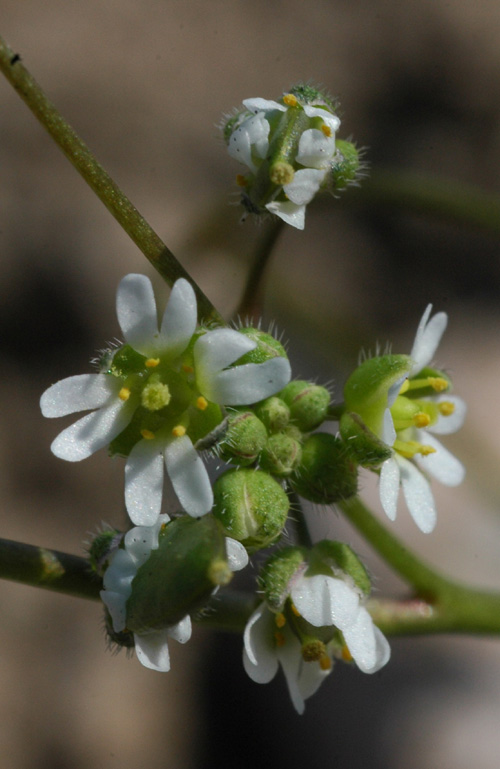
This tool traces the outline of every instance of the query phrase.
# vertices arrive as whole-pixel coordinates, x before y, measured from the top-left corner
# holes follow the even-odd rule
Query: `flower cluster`
[[[270,212],[298,229],[304,229],[306,207],[320,189],[339,189],[354,179],[359,165],[358,155],[353,145],[346,142],[336,142],[335,135],[341,122],[335,113],[336,107],[328,97],[310,86],[299,85],[293,88],[278,101],[256,98],[244,99],[243,109],[225,121],[223,131],[229,154],[246,167],[247,173],[236,178],[242,190],[242,202],[248,212],[260,214]]]

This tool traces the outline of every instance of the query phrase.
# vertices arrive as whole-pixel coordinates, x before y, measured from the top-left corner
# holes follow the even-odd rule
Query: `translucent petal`
[[[291,201],[273,201],[265,206],[269,212],[277,216],[290,225],[300,230],[303,230],[305,226],[305,205],[297,205]]]
[[[466,404],[462,399],[457,396],[443,394],[435,398],[435,402],[450,402],[454,404],[455,408],[454,412],[448,416],[439,415],[437,423],[428,428],[428,432],[441,435],[452,434],[461,428],[465,420],[467,408]]]
[[[287,107],[273,100],[267,100],[259,97],[256,97],[243,100],[243,105],[251,112],[256,114],[261,111],[269,111],[276,110],[284,112],[287,110]]]
[[[321,184],[325,177],[326,171],[312,168],[306,168],[296,172],[292,181],[288,184],[284,185],[283,189],[289,200],[297,205],[304,205],[310,202],[319,189]]]
[[[160,630],[140,635],[134,633],[135,649],[137,657],[143,666],[161,672],[168,672],[170,668],[170,663],[168,647],[168,630]]]
[[[81,461],[110,443],[128,424],[132,418],[133,408],[118,399],[115,403],[85,416],[69,427],[62,431],[52,443],[51,450],[57,457],[69,461]]]
[[[418,464],[423,470],[431,475],[442,484],[452,487],[458,485],[464,480],[465,474],[465,469],[461,462],[436,439],[429,432],[419,431],[419,440],[423,443],[431,446],[435,448],[435,452],[426,456],[418,456],[417,460]]]
[[[305,707],[304,700],[299,682],[302,677],[302,669],[306,664],[302,658],[300,641],[285,627],[282,632],[285,638],[285,642],[282,646],[278,646],[276,650],[277,657],[285,675],[290,696],[294,707],[299,714],[303,714]]]
[[[108,590],[102,590],[100,593],[100,597],[107,608],[111,617],[113,627],[114,631],[118,633],[125,629],[126,625],[126,600],[122,593],[118,593]]]
[[[359,597],[355,590],[348,586],[343,580],[319,574],[311,577],[301,577],[292,588],[291,595],[294,604],[301,615],[310,623],[316,627],[330,626],[334,625],[341,630],[351,625],[358,611],[359,603]]]
[[[382,431],[381,439],[387,446],[392,447],[396,438],[396,432],[392,415],[389,408],[385,410],[383,418]]]
[[[176,624],[171,627],[167,629],[168,636],[172,638],[178,642],[183,644],[190,640],[192,633],[192,625],[190,616],[186,615],[185,617]]]
[[[331,114],[327,109],[320,107],[309,105],[304,105],[304,111],[309,118],[318,117],[322,118],[326,125],[330,127],[333,132],[336,132],[340,126],[341,122],[337,116]]]
[[[165,447],[165,462],[169,476],[176,494],[184,510],[193,517],[200,517],[209,512],[213,504],[213,493],[208,474],[202,459],[194,448],[190,438],[187,435],[174,439]]]
[[[117,395],[122,386],[122,382],[115,377],[105,374],[84,374],[66,378],[54,384],[43,393],[40,400],[40,405],[43,416],[48,417],[58,417],[84,410],[95,409],[102,407],[112,398]]]
[[[447,314],[443,312],[437,313],[429,322],[429,317],[432,310],[432,304],[429,304],[426,309],[420,321],[410,356],[415,363],[409,375],[414,377],[419,371],[430,363],[433,359],[437,348],[447,325]]]
[[[343,631],[343,635],[351,655],[359,668],[365,673],[372,672],[379,661],[377,655],[377,640],[375,636],[373,622],[368,612],[361,606],[354,622],[354,623]]]
[[[273,679],[277,672],[279,666],[275,651],[273,638],[274,626],[273,616],[263,602],[250,617],[245,628],[243,637],[244,645],[243,659],[245,670],[252,680],[258,683],[267,683]]]
[[[389,519],[393,521],[396,519],[398,495],[399,495],[400,475],[399,465],[395,458],[390,458],[383,463],[381,467],[380,476],[379,493],[382,506]]]
[[[126,463],[125,470],[125,502],[128,513],[133,523],[137,526],[152,526],[157,522],[161,509],[163,489],[163,467],[162,444],[158,441],[141,440],[132,449]]]
[[[316,129],[309,129],[304,131],[299,141],[298,153],[295,160],[302,165],[309,168],[320,169],[327,169],[335,152],[335,140],[334,136],[328,137],[321,131]]]
[[[228,146],[228,151],[231,157],[246,165],[254,174],[257,170],[252,158],[252,146],[261,158],[267,153],[268,143],[268,137],[270,129],[269,122],[265,119],[263,111],[246,119],[234,130],[229,139]]]
[[[429,533],[434,529],[436,522],[436,512],[434,500],[429,483],[417,467],[411,462],[402,457],[398,456],[397,461],[400,468],[400,477],[406,502],[411,515],[419,529],[424,533]]]
[[[228,563],[230,570],[234,572],[241,570],[247,566],[249,561],[248,553],[243,545],[238,541],[228,537],[226,537],[225,543]]]
[[[244,334],[232,329],[218,329],[208,332],[199,338],[195,344],[193,349],[197,383],[203,394],[211,400],[203,388],[210,387],[210,382],[213,376],[223,369],[236,361],[245,354],[256,347],[257,343]]]
[[[245,364],[228,370],[222,371],[213,377],[210,383],[210,387],[202,390],[204,394],[210,401],[222,405],[235,406],[256,403],[282,390],[290,380],[291,372],[289,361],[281,357],[277,357],[258,364]]]
[[[332,671],[332,667],[325,670],[322,669],[318,661],[306,662],[302,660],[299,665],[298,688],[302,700],[306,700],[316,692],[324,680]]]
[[[151,553],[155,540],[157,540],[157,534],[155,530],[156,526],[135,526],[126,533],[124,539],[125,548],[127,552],[133,560],[137,569],[147,561]]]
[[[117,289],[117,315],[120,327],[125,339],[134,349],[143,354],[147,355],[155,348],[155,341],[158,336],[158,325],[156,305],[152,286],[150,280],[146,276],[137,274],[129,274],[122,279]]]
[[[174,283],[162,320],[158,348],[167,352],[168,359],[172,360],[179,356],[187,347],[196,328],[197,320],[197,304],[195,292],[188,281],[182,278]]]
[[[118,549],[112,557],[111,562],[104,575],[103,582],[105,589],[113,592],[120,593],[128,598],[131,592],[131,583],[136,574],[137,568],[133,558],[124,549]]]

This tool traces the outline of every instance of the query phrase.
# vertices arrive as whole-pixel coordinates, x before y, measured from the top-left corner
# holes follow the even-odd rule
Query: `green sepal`
[[[328,433],[315,433],[307,438],[302,447],[302,459],[296,471],[290,476],[289,481],[292,487],[301,497],[320,504],[331,504],[351,497],[357,493],[357,466],[341,440]]]
[[[243,468],[228,470],[218,477],[214,485],[214,501],[213,514],[222,525],[226,535],[240,541],[250,552],[254,552],[275,542],[280,536],[286,522],[289,508],[289,499],[280,484],[265,471]]]
[[[218,427],[223,423],[224,417],[221,407],[217,404],[209,402],[207,407],[203,411],[191,405],[188,412],[189,421],[187,432],[193,443],[200,441],[204,441],[210,434],[218,431]]]
[[[279,477],[287,477],[294,471],[299,464],[302,456],[302,451],[300,442],[285,432],[281,432],[270,436],[262,449],[259,460],[260,467],[270,473]]]
[[[331,173],[331,177],[334,189],[339,190],[344,188],[356,180],[360,166],[359,152],[353,143],[338,139],[336,141],[336,148],[337,152],[333,161]]]
[[[149,558],[138,570],[132,582],[132,592],[126,604],[127,611],[126,622],[128,630],[139,633],[162,629],[177,623],[184,617],[203,606],[208,600],[217,584],[226,584],[231,575],[227,562],[224,532],[212,515],[208,514],[199,519],[183,516],[169,522],[160,530],[158,549],[152,550]]]
[[[359,415],[345,412],[340,419],[339,426],[340,434],[345,444],[347,450],[354,460],[364,467],[372,468],[376,468],[392,456],[393,452],[391,448],[377,437],[364,423]]]
[[[274,612],[282,611],[290,590],[289,585],[290,581],[299,570],[303,570],[307,559],[307,549],[296,546],[292,546],[279,550],[266,561],[259,575],[259,589],[263,592],[268,607]]]
[[[330,402],[330,394],[326,388],[312,383],[300,380],[296,380],[289,383],[280,393],[280,398],[289,406],[292,419],[302,432],[309,432],[317,427],[325,420]]]
[[[218,452],[225,461],[244,466],[255,463],[267,441],[267,430],[259,418],[252,412],[242,409],[229,413],[227,428],[224,438],[218,445]]]
[[[126,377],[132,374],[144,371],[147,358],[129,345],[125,344],[114,353],[110,366],[110,373],[118,377]]]
[[[281,357],[288,358],[286,351],[282,344],[270,334],[252,327],[243,327],[239,329],[239,333],[247,336],[256,343],[256,347],[238,359],[234,366],[238,366],[248,363],[255,363],[259,364],[276,357]]]
[[[328,576],[332,576],[332,568],[340,570],[351,577],[357,587],[361,590],[363,594],[368,595],[371,590],[371,581],[368,573],[363,563],[349,545],[338,541],[322,540],[314,545],[309,555],[309,567],[306,574],[308,576],[312,576],[316,574],[324,574]]]
[[[97,533],[93,538],[88,548],[88,557],[91,570],[102,577],[108,565],[109,557],[120,542],[121,535],[119,531],[115,529],[106,529]]]
[[[272,433],[281,431],[287,426],[290,420],[290,410],[286,403],[278,396],[271,396],[255,406],[254,410],[256,414],[268,430]]]

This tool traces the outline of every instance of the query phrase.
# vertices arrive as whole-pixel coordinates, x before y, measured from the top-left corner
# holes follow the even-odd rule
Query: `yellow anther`
[[[295,95],[290,93],[291,94],[286,94],[283,96],[283,100],[284,104],[290,107],[294,107],[298,105],[298,101]]]
[[[420,454],[421,452],[422,456],[427,456],[433,453],[436,453],[436,449],[434,447],[427,445],[422,445],[420,449]]]
[[[455,404],[451,402],[447,401],[443,401],[438,404],[438,410],[442,416],[449,416],[453,414],[455,410]]]
[[[286,623],[286,619],[284,614],[280,612],[275,615],[275,623],[278,628],[283,628]]]
[[[143,429],[140,431],[143,438],[147,440],[151,440],[155,438],[155,434],[151,431],[147,429]]]
[[[172,429],[172,433],[174,437],[181,437],[185,435],[186,433],[186,428],[182,425],[177,425]]]
[[[425,428],[430,424],[431,420],[430,416],[424,412],[420,412],[414,415],[413,420],[414,425],[418,428]]]
[[[321,126],[321,130],[325,136],[329,138],[330,137],[332,136],[332,131],[331,127],[326,124],[324,124]]]
[[[242,174],[237,174],[236,179],[236,184],[241,187],[246,187],[248,184],[247,178]]]
[[[447,390],[449,386],[449,382],[442,377],[428,377],[428,381],[431,387],[437,392],[441,392]]]
[[[332,667],[332,662],[329,656],[325,654],[325,655],[320,658],[319,663],[321,670],[326,671],[331,669]]]
[[[406,441],[396,440],[393,445],[393,448],[402,456],[411,459],[417,454],[426,456],[437,451],[431,446],[422,444],[416,441]]]
[[[401,386],[400,390],[399,391],[399,395],[403,395],[406,391],[407,392],[410,386],[409,380],[406,378]]]
[[[126,401],[129,399],[131,392],[129,388],[125,387],[124,387],[119,391],[118,396],[122,401]]]
[[[351,662],[353,658],[348,647],[344,644],[341,651],[341,655],[342,659],[346,662]]]
[[[161,531],[164,531],[166,529],[167,525],[166,523],[163,523],[160,528]]]
[[[148,368],[153,368],[157,367],[160,363],[160,359],[158,358],[150,358],[146,360],[145,365]]]
[[[187,364],[183,364],[181,368],[184,373],[190,374],[194,373],[194,371],[193,367]]]
[[[196,408],[202,411],[206,410],[208,406],[208,402],[203,396],[199,396],[197,399],[196,404]]]
[[[278,161],[271,166],[269,173],[269,178],[274,184],[282,186],[291,183],[295,174],[293,167],[289,163],[282,161]]]
[[[277,630],[274,634],[275,641],[277,646],[280,647],[284,646],[286,641],[284,634],[278,631]]]
[[[301,616],[300,613],[293,603],[291,603],[291,609],[295,616],[299,617]]]

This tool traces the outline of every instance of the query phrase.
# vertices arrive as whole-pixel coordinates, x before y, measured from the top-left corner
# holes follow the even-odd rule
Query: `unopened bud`
[[[278,396],[272,396],[258,404],[255,408],[255,412],[268,430],[273,433],[278,432],[285,428],[288,424],[290,419],[290,410],[286,403]]]
[[[357,466],[352,460],[341,440],[328,433],[315,433],[307,438],[302,447],[302,460],[296,471],[290,476],[289,481],[296,492],[306,499],[321,504],[331,504],[349,498],[357,492]]]
[[[247,411],[238,411],[229,416],[227,430],[223,441],[219,444],[220,454],[223,459],[234,464],[243,465],[253,464],[258,458],[267,440],[267,432],[265,426],[254,413]]]
[[[300,443],[290,436],[285,433],[279,433],[270,436],[262,450],[260,457],[260,467],[272,474],[281,477],[288,477],[300,463],[302,452]]]
[[[321,386],[301,380],[297,380],[289,383],[279,395],[289,407],[292,419],[302,432],[309,432],[317,427],[324,421],[330,402],[330,395],[327,389]]]

